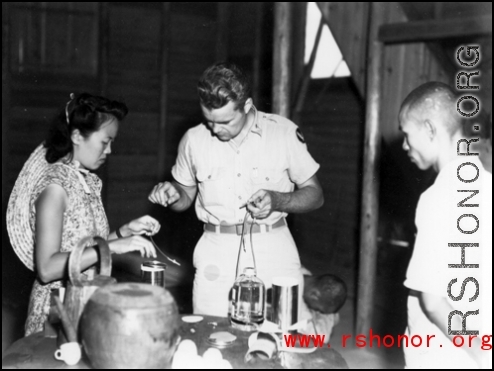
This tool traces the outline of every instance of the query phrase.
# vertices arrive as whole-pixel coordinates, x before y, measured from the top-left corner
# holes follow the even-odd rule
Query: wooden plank
[[[121,6],[115,6],[112,2],[110,6],[111,14],[110,18],[111,40],[112,46],[124,52],[128,48],[132,49],[137,47],[158,52],[160,49],[160,34],[161,12],[154,9],[140,8]]]
[[[291,81],[292,79],[291,88],[291,100],[290,104],[292,105],[295,100],[294,93],[299,87],[301,85],[305,70],[305,57],[306,35],[307,12],[308,2],[293,2],[292,7],[292,40],[291,44],[292,56]],[[298,121],[294,121],[298,124]]]
[[[169,77],[170,69],[169,62],[170,58],[169,54],[171,35],[170,23],[171,15],[171,2],[163,2],[161,20],[161,48],[160,52],[161,62],[160,70],[161,74],[160,101],[160,117],[158,131],[158,146],[157,150],[158,154],[156,174],[157,178],[157,181],[163,180],[166,169],[167,128],[168,127],[169,83],[170,78]]]
[[[27,73],[22,75],[14,74],[11,75],[11,100],[17,107],[37,107],[50,108],[52,111],[52,116],[56,113],[69,98],[69,92],[77,93],[84,92],[93,93],[98,93],[98,81],[96,77],[85,77],[78,75],[57,75],[40,73],[36,74]]]
[[[217,17],[216,22],[217,26],[216,31],[216,61],[226,61],[228,57],[229,36],[230,30],[229,24],[230,18],[230,12],[231,2],[217,2]]]
[[[142,181],[146,178],[151,185],[155,180],[156,155],[139,155],[141,156],[120,154],[110,156],[108,160],[109,178],[113,182]]]
[[[448,53],[440,41],[427,42],[428,49],[433,54],[444,71],[450,76],[456,75],[457,69],[457,65],[454,60]],[[405,14],[408,21],[416,21],[423,20],[429,16],[427,12],[423,12],[424,7],[417,7],[414,3],[408,2],[401,2],[400,6]],[[434,3],[437,4],[441,4],[443,15],[445,9],[442,3]],[[449,3],[446,9],[452,8]],[[436,7],[434,7],[434,12],[438,11]],[[465,16],[464,9],[461,14]],[[468,6],[468,9],[473,8],[473,6]],[[445,18],[452,18],[447,16]],[[458,18],[458,15],[454,16]],[[440,18],[439,16],[434,18]]]
[[[367,100],[366,107],[363,177],[362,202],[361,211],[359,274],[356,327],[356,333],[367,333],[372,326],[371,324],[374,306],[373,295],[374,295],[377,257],[377,232],[379,211],[378,207],[379,187],[379,169],[378,164],[380,152],[380,139],[379,116],[382,99],[382,66],[384,46],[378,39],[378,33],[379,27],[383,22],[385,3],[371,3],[368,61],[369,59],[367,88],[366,95]]]
[[[403,23],[395,23],[382,25],[379,30],[379,41],[386,43],[402,43],[428,41],[452,38],[485,35],[492,35],[492,15],[484,15],[482,16],[476,16],[461,18],[415,21]]]
[[[120,181],[110,180],[107,186],[108,199],[105,208],[110,225],[114,228],[128,222],[133,219],[149,213],[154,206],[146,199],[154,184],[150,177],[146,182],[132,181]],[[155,174],[152,174],[152,178],[155,179]]]
[[[191,43],[192,47],[202,46],[198,52],[211,52],[214,57],[215,51],[215,34],[216,28],[212,19],[199,13],[193,15],[189,14],[180,14],[174,13],[171,22],[173,49],[174,51],[176,46],[186,46]],[[203,43],[211,44],[211,48],[206,49]]]
[[[263,49],[263,35],[262,31],[263,17],[263,2],[254,2],[254,40],[254,51],[252,67],[252,96],[254,104],[258,104],[260,97],[261,75],[261,61]]]
[[[263,3],[247,2],[235,2],[231,7],[229,15],[229,21],[230,29],[228,30],[229,34],[228,52],[230,59],[240,64],[238,58],[243,56],[248,57],[248,59],[252,58],[253,51],[255,47],[255,40],[256,34],[259,30],[255,28],[258,21],[256,18],[257,7],[264,7]],[[250,68],[249,63],[241,64],[245,69]],[[249,21],[245,22],[247,13]],[[264,27],[261,25],[261,33]],[[263,37],[266,37],[265,32]]]
[[[158,131],[160,117],[158,113],[150,113],[140,112],[136,110],[131,110],[125,120],[121,123],[118,134],[112,149],[115,155],[151,155],[156,156],[159,137],[156,134]]]
[[[273,63],[273,84],[272,101],[273,113],[289,118],[290,116],[290,103],[291,71],[291,36],[292,24],[291,26],[292,10],[291,3],[287,2],[275,2],[274,17],[275,15],[274,30]]]
[[[387,44],[385,48],[383,85],[383,101],[387,103],[381,106],[381,133],[385,141],[389,144],[395,141],[402,141],[402,135],[399,130],[398,121],[398,113],[401,103],[408,93],[422,83],[428,81],[440,81],[449,84],[455,81],[455,75],[450,73],[448,68],[443,68],[452,64],[450,63],[446,64],[437,59],[437,53],[431,52],[431,47],[425,43],[418,43],[394,44]],[[386,18],[384,24],[399,23],[403,23],[408,21],[407,15],[403,9],[403,4],[400,6],[389,6]]]
[[[141,112],[145,113],[154,112],[159,112],[159,102],[160,90],[157,84],[149,85],[142,81],[134,83],[132,80],[126,78],[124,79],[113,79],[113,76],[109,81],[108,95],[109,97],[121,99],[126,103],[129,109],[129,112]]]
[[[89,15],[94,15],[96,12],[97,2],[76,2],[74,8],[76,9],[72,9],[67,3],[62,2],[52,3],[48,2],[44,4],[37,2],[12,2],[16,8],[20,9],[25,8],[37,13],[44,12],[48,7],[51,12],[55,12],[66,15],[70,13],[71,14],[80,16]]]

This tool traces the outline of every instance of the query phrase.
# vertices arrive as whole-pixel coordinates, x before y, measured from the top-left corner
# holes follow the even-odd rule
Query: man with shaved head
[[[457,109],[458,95],[448,85],[437,82],[429,82],[418,87],[409,94],[402,104],[399,114],[400,129],[404,134],[403,148],[408,154],[410,160],[422,170],[433,168],[438,174],[433,185],[422,194],[418,203],[415,218],[417,233],[413,252],[404,285],[409,288],[407,337],[402,344],[407,368],[492,368],[492,298],[492,175],[486,171],[470,144],[475,142],[477,138],[466,138],[463,130],[464,118]],[[478,336],[469,338],[473,331],[479,331]]]

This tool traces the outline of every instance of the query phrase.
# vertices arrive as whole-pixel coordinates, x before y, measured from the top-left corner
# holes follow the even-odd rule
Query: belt
[[[242,235],[243,224],[231,225],[217,225],[206,223],[204,226],[204,230],[221,234],[233,234]],[[274,229],[286,226],[286,222],[285,218],[282,218],[272,225],[246,223],[245,226],[246,230],[245,233],[250,233],[251,229],[253,233],[265,233],[269,232]]]

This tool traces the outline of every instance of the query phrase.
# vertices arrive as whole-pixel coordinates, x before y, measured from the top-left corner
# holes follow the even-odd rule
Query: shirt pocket
[[[231,186],[229,184],[228,170],[223,167],[215,167],[208,169],[203,169],[198,171],[196,177],[197,177],[199,190],[198,197],[203,206],[224,205],[228,198],[228,195],[231,190]]]
[[[279,190],[281,184],[283,180],[286,176],[284,171],[279,171],[281,169],[260,167],[251,169],[250,177],[254,192],[260,189],[271,190]]]

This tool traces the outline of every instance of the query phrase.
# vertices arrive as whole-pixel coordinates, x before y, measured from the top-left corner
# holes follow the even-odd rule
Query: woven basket
[[[46,150],[42,143],[34,151],[24,165],[15,183],[14,187],[10,196],[7,211],[7,228],[11,244],[15,252],[19,258],[28,269],[34,270],[34,235],[30,223],[30,202],[34,191],[38,183],[50,165],[45,158]]]

